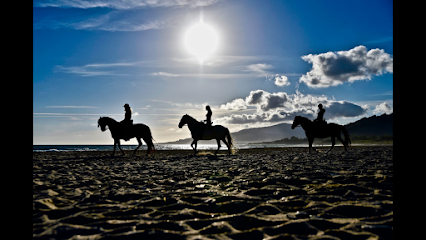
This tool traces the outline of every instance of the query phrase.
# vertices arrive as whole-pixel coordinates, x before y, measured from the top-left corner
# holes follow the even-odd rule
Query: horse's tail
[[[238,150],[235,146],[233,142],[233,138],[231,137],[229,129],[225,129],[227,130],[226,134],[227,140],[229,147],[230,150],[232,154],[235,154]]]
[[[144,140],[148,146],[148,154],[155,152],[156,150],[152,140],[156,141],[154,140],[156,139],[153,139],[150,129],[148,126],[146,126],[147,130],[147,135],[143,138]]]
[[[153,139],[154,141],[156,140],[152,138],[154,137],[151,136],[150,141],[149,140],[150,145],[152,148],[150,152],[151,153],[155,152],[156,151],[155,146],[152,141]]]
[[[152,148],[150,152],[151,153],[155,152],[156,151],[155,146],[156,145],[154,145],[152,140],[154,140],[155,142],[155,140],[152,136],[150,132],[150,145]]]
[[[351,144],[351,140],[347,131],[345,127],[343,126],[341,126],[341,130],[344,135],[345,139],[344,138],[345,145],[350,146]]]

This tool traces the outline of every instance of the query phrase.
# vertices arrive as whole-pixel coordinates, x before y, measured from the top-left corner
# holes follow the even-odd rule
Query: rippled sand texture
[[[311,238],[344,239],[392,239],[393,225],[393,146],[381,147],[353,147],[346,154],[340,146],[327,155],[323,153],[307,155],[307,148],[246,149],[230,156],[224,155],[214,156],[207,154],[193,156],[190,151],[158,151],[154,157],[108,157],[106,152],[33,153],[33,238],[56,239],[221,239],[307,239]]]

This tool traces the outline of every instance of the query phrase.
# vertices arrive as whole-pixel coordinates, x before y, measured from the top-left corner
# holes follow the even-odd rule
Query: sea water
[[[114,147],[113,145],[33,145],[33,152],[50,152],[73,151],[113,151]],[[237,149],[263,148],[284,147],[300,147],[306,145],[272,144],[234,144]],[[188,144],[155,144],[156,150],[192,150],[191,146]],[[197,150],[217,150],[217,145],[213,144],[197,144]],[[134,150],[138,145],[121,145],[122,150]],[[146,150],[147,146],[144,143],[138,150]],[[227,147],[222,144],[220,150],[227,150]],[[119,151],[118,147],[116,147],[116,151]]]

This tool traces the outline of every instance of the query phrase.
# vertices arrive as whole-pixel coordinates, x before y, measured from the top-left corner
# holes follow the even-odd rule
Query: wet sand
[[[192,151],[178,150],[157,151],[155,155],[146,157],[141,150],[136,157],[125,156],[110,157],[111,152],[59,152],[33,153],[33,238],[41,239],[237,239],[391,239],[393,231],[393,146],[376,146],[372,147],[351,147],[347,153],[341,147],[337,147],[330,153],[307,154],[307,148],[273,148],[240,150],[237,154],[229,156],[222,150],[218,156],[212,156],[213,151],[203,151],[197,156],[192,156]],[[319,149],[324,152],[328,148]]]

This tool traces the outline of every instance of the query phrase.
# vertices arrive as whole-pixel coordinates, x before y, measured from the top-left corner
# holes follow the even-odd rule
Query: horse
[[[346,152],[348,147],[351,143],[348,132],[344,126],[333,123],[320,124],[324,126],[319,126],[307,118],[300,116],[296,116],[291,127],[293,129],[300,124],[304,130],[309,142],[309,153],[311,153],[312,145],[314,138],[322,138],[331,137],[332,145],[330,149],[326,152],[328,153],[332,150],[335,144],[335,138],[337,138],[343,145]],[[345,140],[341,139],[341,133],[343,133]]]
[[[225,143],[228,148],[228,154],[234,153],[234,149],[233,140],[230,134],[229,129],[220,125],[216,125],[211,127],[211,129],[204,129],[204,123],[198,121],[185,113],[181,119],[178,125],[179,128],[182,128],[187,123],[193,139],[191,146],[194,151],[194,156],[197,152],[197,141],[202,140],[207,140],[216,139],[218,147],[215,153],[216,156],[221,146],[219,141],[221,140]],[[195,143],[195,147],[193,146]]]
[[[114,140],[114,149],[112,155],[113,157],[115,153],[116,145],[117,143],[120,150],[122,154],[125,155],[120,145],[120,139],[124,139],[131,138],[135,137],[139,143],[138,147],[134,150],[133,154],[134,156],[136,152],[142,144],[141,139],[142,138],[148,146],[147,155],[156,150],[152,141],[153,139],[151,133],[150,128],[144,124],[133,124],[128,132],[124,128],[120,123],[113,119],[108,117],[100,117],[98,121],[98,127],[101,127],[101,131],[103,132],[109,128],[111,135]]]

